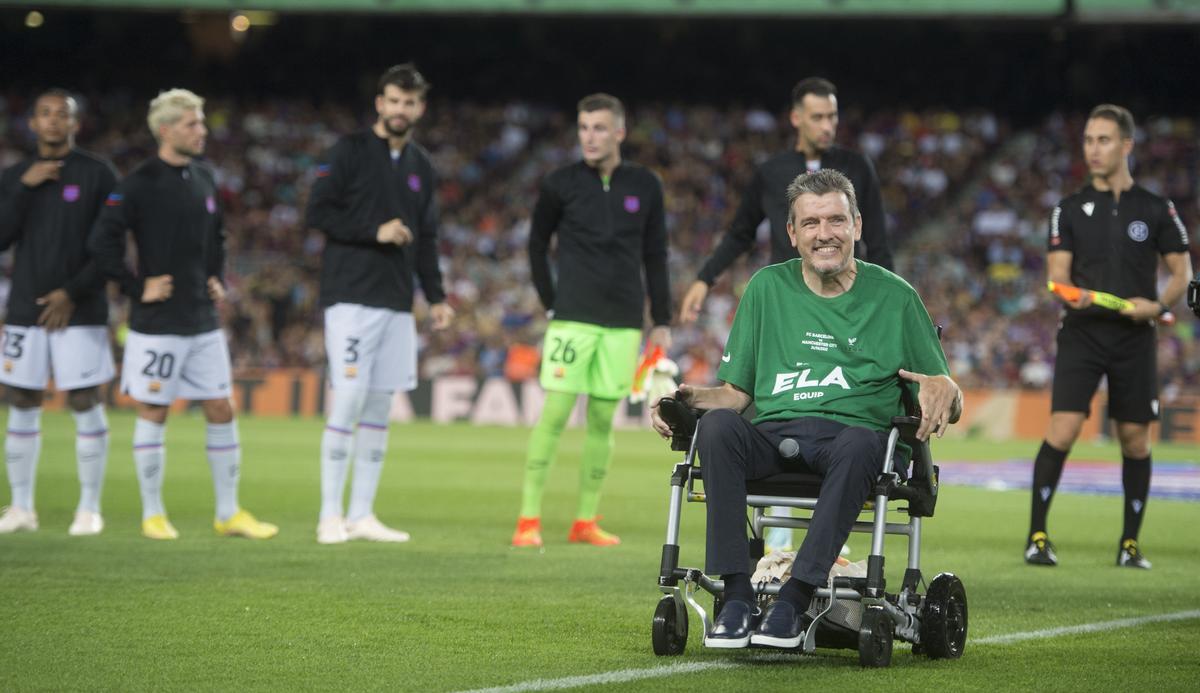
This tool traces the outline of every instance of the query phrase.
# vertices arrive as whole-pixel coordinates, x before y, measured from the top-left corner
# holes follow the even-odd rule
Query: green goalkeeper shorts
[[[547,391],[585,394],[603,399],[621,399],[631,392],[641,340],[641,330],[630,328],[609,328],[587,323],[554,320],[550,322],[544,339],[540,376],[541,387]]]

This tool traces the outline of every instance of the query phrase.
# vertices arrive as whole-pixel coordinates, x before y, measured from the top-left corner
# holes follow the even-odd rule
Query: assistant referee
[[[1152,567],[1138,546],[1138,535],[1145,510],[1151,474],[1149,427],[1159,414],[1156,362],[1156,318],[1182,297],[1192,275],[1188,234],[1172,202],[1135,184],[1127,162],[1133,148],[1134,120],[1128,109],[1106,103],[1093,109],[1085,126],[1084,153],[1092,183],[1061,201],[1051,214],[1047,263],[1049,280],[1128,297],[1134,308],[1119,313],[1092,305],[1086,293],[1081,301],[1067,302],[1057,339],[1057,351],[1049,428],[1034,463],[1030,532],[1024,559],[1028,564],[1057,566],[1056,551],[1046,532],[1046,517],[1068,453],[1079,435],[1101,376],[1108,378],[1108,415],[1114,420],[1123,458],[1124,525],[1118,548],[1116,565],[1146,569]],[[1160,298],[1156,285],[1159,255],[1170,271],[1170,279]]]

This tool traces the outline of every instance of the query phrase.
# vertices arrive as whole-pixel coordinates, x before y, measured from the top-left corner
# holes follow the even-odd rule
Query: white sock
[[[240,477],[240,451],[236,421],[218,424],[211,423],[207,424],[206,448],[213,479],[216,504],[216,518],[220,521],[225,522],[236,513],[238,508],[238,485]]]
[[[367,397],[355,439],[354,472],[351,487],[350,503],[347,520],[353,522],[372,514],[374,502],[381,474],[387,446],[389,417],[392,393],[371,392]]]
[[[139,417],[136,419],[133,441],[133,454],[143,506],[143,520],[155,515],[165,514],[162,497],[162,490],[166,459],[164,446],[165,424],[158,424]]]
[[[41,443],[40,425],[41,407],[27,408],[10,407],[5,442],[6,465],[12,496],[11,504],[15,507],[34,512],[34,489],[37,465]]]
[[[77,511],[99,513],[101,493],[108,455],[109,441],[108,426],[104,406],[99,403],[90,409],[80,412],[73,412],[77,432],[76,439],[77,467],[81,491]]]
[[[336,391],[328,420],[322,436],[320,477],[321,483],[321,520],[331,517],[340,517],[344,516],[343,499],[355,430],[368,394],[361,390],[344,389]]]

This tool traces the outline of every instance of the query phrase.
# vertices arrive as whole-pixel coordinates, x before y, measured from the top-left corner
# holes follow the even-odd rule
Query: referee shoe
[[[1126,567],[1137,568],[1147,570],[1151,569],[1152,564],[1141,552],[1136,539],[1124,539],[1121,543],[1118,552],[1116,565],[1120,567]]]
[[[1038,531],[1032,534],[1024,554],[1026,563],[1034,565],[1056,566],[1058,562],[1054,546],[1045,532]]]

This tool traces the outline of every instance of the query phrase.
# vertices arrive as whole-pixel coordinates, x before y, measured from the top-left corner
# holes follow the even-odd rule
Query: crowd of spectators
[[[867,153],[877,164],[900,274],[919,289],[936,321],[946,326],[945,346],[955,376],[967,387],[1048,386],[1057,308],[1044,292],[1045,229],[1051,206],[1084,179],[1079,153],[1080,117],[1053,116],[1035,131],[1010,132],[1003,120],[988,112],[898,111],[867,114],[844,110],[838,139]],[[448,291],[459,316],[453,330],[437,333],[422,330],[422,377],[463,374],[523,379],[536,373],[536,351],[545,316],[530,283],[525,245],[538,181],[547,171],[575,159],[574,113],[566,105],[444,103],[433,98],[416,138],[431,153],[440,173],[441,255]],[[229,236],[228,299],[222,307],[235,368],[322,367],[324,348],[317,284],[323,236],[304,226],[304,207],[318,157],[338,136],[370,123],[370,108],[279,99],[237,103],[215,97],[206,107],[210,131],[207,158],[217,171]],[[624,156],[654,168],[664,180],[674,296],[678,299],[721,236],[757,163],[795,140],[785,115],[757,108],[638,104],[631,108]],[[1189,224],[1198,223],[1196,134],[1191,119],[1147,120],[1141,131],[1135,177],[1147,188],[1174,197]],[[676,328],[673,354],[690,381],[711,381],[741,287],[767,256],[764,230],[759,250],[733,267],[712,291],[698,325]],[[141,102],[121,92],[86,101],[80,145],[111,158],[124,173],[155,151]],[[1195,383],[1200,366],[1190,316],[1161,343],[1160,368],[1173,389]],[[24,123],[29,104],[23,96],[0,97],[0,166],[10,165],[31,145]],[[114,296],[114,324],[124,317],[123,302]]]

